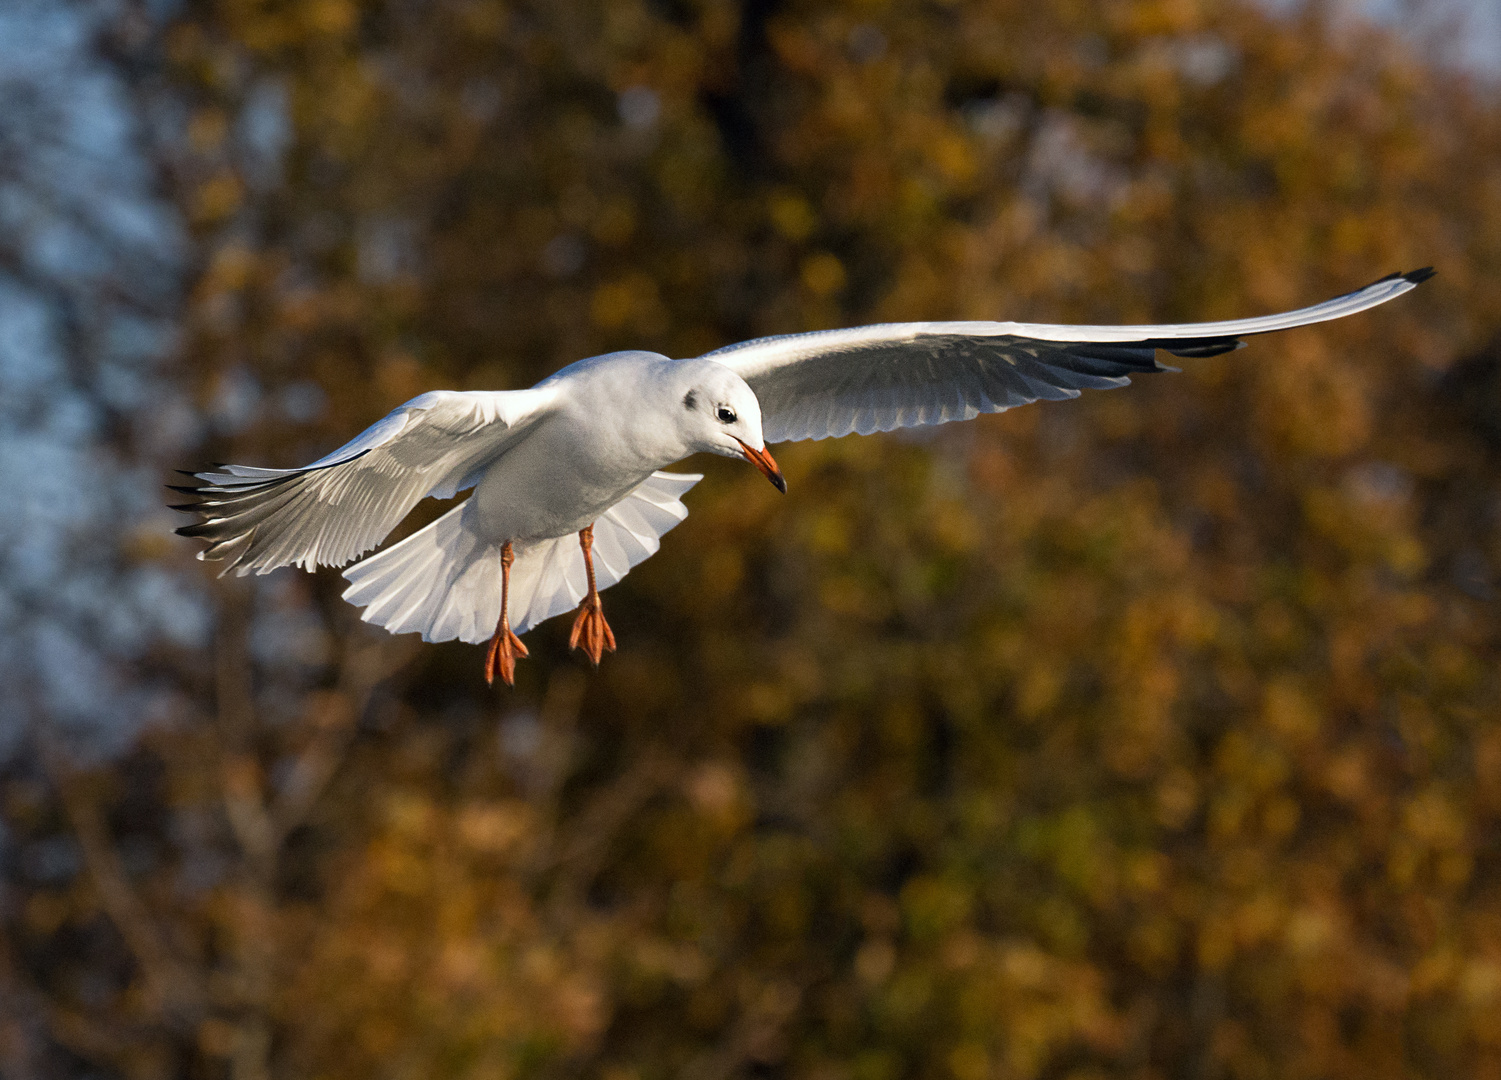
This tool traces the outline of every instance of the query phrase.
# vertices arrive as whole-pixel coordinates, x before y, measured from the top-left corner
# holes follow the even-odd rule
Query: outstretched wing
[[[556,391],[534,389],[504,392],[430,392],[405,403],[344,446],[306,467],[286,470],[229,465],[194,475],[203,486],[174,488],[195,497],[196,501],[172,508],[199,514],[203,520],[176,531],[209,542],[198,558],[226,562],[225,571],[265,573],[282,565],[341,565],[378,544],[424,496],[449,497],[477,482],[480,471],[551,407]]]
[[[1130,326],[1075,326],[1002,322],[939,322],[891,324],[763,338],[719,349],[704,356],[732,369],[748,383],[760,401],[766,442],[816,439],[966,419],[1036,401],[1077,397],[1082,389],[1123,387],[1131,374],[1173,370],[1157,363],[1157,349],[1182,357],[1211,356],[1241,347],[1243,337],[1333,320],[1385,303],[1432,276],[1431,268],[1389,276],[1365,288],[1315,306],[1276,315],[1214,323]]]

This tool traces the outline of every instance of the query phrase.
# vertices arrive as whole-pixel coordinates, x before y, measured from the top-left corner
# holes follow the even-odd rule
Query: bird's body
[[[687,365],[647,351],[606,354],[570,365],[538,385],[538,390],[557,389],[556,404],[523,433],[516,444],[489,464],[467,505],[466,527],[485,540],[498,544],[509,540],[525,543],[577,534],[654,473],[694,452],[674,421],[681,408],[619,408],[621,387],[631,387],[646,403],[676,404],[692,374]]]
[[[363,618],[395,632],[419,632],[429,640],[491,641],[486,673],[510,680],[515,657],[526,655],[517,635],[546,618],[580,604],[573,635],[595,662],[614,644],[597,595],[657,549],[660,537],[688,514],[679,497],[702,477],[662,473],[664,467],[700,451],[745,458],[786,491],[765,442],[828,437],[959,420],[1043,399],[1075,398],[1083,389],[1125,386],[1131,374],[1162,371],[1156,352],[1208,357],[1240,346],[1239,338],[1339,318],[1383,303],[1427,279],[1427,270],[1395,275],[1321,305],[1284,314],[1220,323],[1127,327],[1064,326],[974,322],[893,324],[761,339],[682,361],[647,352],[614,353],[579,361],[525,391],[433,392],[408,402],[344,446],[302,470],[232,466],[196,474],[195,502],[181,507],[203,518],[178,532],[209,541],[198,557],[224,561],[238,573],[264,573],[281,565],[340,565],[377,546],[419,500],[473,488],[472,497],[420,531],[347,569],[346,599],[366,607]]]

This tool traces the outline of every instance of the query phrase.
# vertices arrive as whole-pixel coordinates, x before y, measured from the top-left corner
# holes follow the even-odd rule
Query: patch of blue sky
[[[30,636],[30,648],[25,659],[34,675],[33,692],[37,695],[49,721],[68,733],[96,746],[126,737],[133,731],[147,701],[146,693],[116,677],[110,666],[100,664],[96,648],[79,634],[75,627],[55,620],[40,619]]]
[[[1341,17],[1368,21],[1392,27],[1449,63],[1490,79],[1501,78],[1501,3],[1496,0],[1336,0],[1330,6]],[[1307,6],[1311,0],[1260,0],[1263,6],[1273,11],[1289,13]]]
[[[45,73],[60,54],[76,53],[82,46],[89,28],[85,20],[80,19],[76,10],[44,0],[12,0],[8,7],[0,11],[0,62],[7,72],[22,76]]]
[[[18,407],[24,407],[28,396],[50,387],[61,376],[62,366],[48,312],[30,292],[0,278],[0,409],[10,414]]]
[[[179,649],[201,648],[207,641],[212,627],[212,613],[207,600],[201,589],[190,586],[180,575],[172,573],[159,566],[147,564],[131,572],[127,585],[130,604],[144,616],[140,627],[147,638],[157,638]]]
[[[282,83],[268,79],[260,82],[249,91],[239,122],[248,159],[243,166],[248,182],[259,188],[270,188],[281,181],[282,165],[293,136],[288,95]]]
[[[8,509],[0,518],[0,569],[8,585],[27,589],[58,580],[68,562],[67,533],[91,521],[96,507],[92,497],[101,478],[93,454],[46,433],[0,435],[0,455],[7,463],[0,495]]]
[[[0,275],[0,483],[0,684],[0,755],[40,716],[86,738],[80,745],[99,751],[132,738],[158,689],[119,676],[152,647],[199,648],[208,639],[210,615],[199,578],[169,565],[122,558],[122,540],[145,528],[164,535],[175,523],[160,505],[160,477],[155,467],[131,465],[101,441],[101,408],[122,410],[137,418],[148,450],[172,451],[203,431],[189,400],[165,387],[158,367],[178,332],[152,311],[167,311],[186,248],[185,234],[172,212],[151,197],[151,178],[133,140],[132,117],[122,90],[90,53],[94,20],[109,13],[107,6],[39,0],[9,0],[0,10],[0,233],[18,263],[18,271]]]

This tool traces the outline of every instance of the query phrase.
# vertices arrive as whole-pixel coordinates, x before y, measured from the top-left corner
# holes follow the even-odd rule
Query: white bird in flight
[[[595,663],[616,645],[598,594],[656,551],[662,535],[688,515],[679,498],[703,477],[663,472],[664,467],[700,451],[747,459],[784,493],[787,485],[766,444],[959,421],[1037,401],[1074,398],[1084,389],[1126,386],[1131,374],[1173,370],[1157,363],[1158,349],[1179,357],[1207,357],[1241,347],[1243,337],[1333,320],[1372,308],[1408,291],[1432,275],[1428,268],[1389,277],[1323,304],[1277,315],[1213,323],[1129,326],[1075,326],[982,321],[901,323],[761,338],[681,361],[645,351],[616,352],[573,363],[525,391],[428,392],[404,404],[341,448],[301,469],[273,469],[234,465],[192,474],[202,485],[174,488],[196,498],[179,508],[202,518],[176,532],[209,542],[197,558],[225,562],[225,572],[264,574],[283,565],[344,565],[379,544],[423,497],[448,498],[473,487],[471,497],[410,537],[348,568],[344,599],[365,607],[362,618],[394,633],[420,632],[427,641],[489,642],[485,678],[513,683],[515,660],[528,654],[517,635],[578,604],[570,641]]]

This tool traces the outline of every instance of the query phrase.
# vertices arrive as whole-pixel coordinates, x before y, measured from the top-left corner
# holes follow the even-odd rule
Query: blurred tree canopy
[[[1491,90],[1319,5],[1277,16],[1246,0],[186,0],[171,6],[120,4],[97,43],[122,83],[160,194],[184,224],[187,256],[166,380],[195,401],[202,439],[173,461],[152,454],[151,413],[120,417],[120,460],[161,471],[211,460],[300,465],[425,389],[523,387],[569,361],[622,346],[688,356],[749,336],[888,320],[966,318],[1117,322],[1213,319],[1296,306],[1429,262],[1443,275],[1419,293],[1357,319],[1264,339],[1176,375],[924,433],[779,447],[792,493],[783,501],[753,471],[711,461],[684,525],[605,600],[622,648],[593,673],[566,652],[566,619],[532,632],[514,693],[486,690],[477,649],[386,637],[340,601],[337,571],[212,581],[179,542],[131,533],[108,556],[182,574],[213,603],[209,640],[157,642],[114,674],[155,694],[157,721],[120,757],[82,768],[38,713],[30,748],[0,771],[4,884],[0,899],[0,1071],[19,1078],[784,1077],[811,1080],[1501,1076],[1501,207],[1501,107]]]

